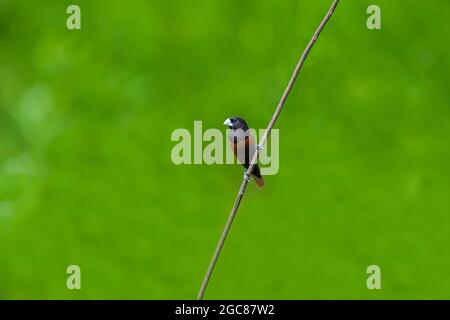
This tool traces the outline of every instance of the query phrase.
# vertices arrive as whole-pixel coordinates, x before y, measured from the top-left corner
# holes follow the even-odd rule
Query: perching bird
[[[224,125],[228,126],[232,131],[230,132],[228,137],[232,148],[235,155],[239,162],[244,166],[246,170],[249,168],[251,160],[252,160],[256,150],[256,148],[260,147],[256,145],[245,120],[240,117],[233,117],[225,120]],[[252,173],[251,173],[255,182],[258,187],[263,187],[265,183],[261,175],[260,170],[258,164],[255,164]],[[249,178],[245,173],[246,179],[250,179]]]

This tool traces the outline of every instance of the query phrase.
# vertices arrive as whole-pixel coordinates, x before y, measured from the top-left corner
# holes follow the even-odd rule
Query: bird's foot
[[[251,180],[250,175],[246,172],[244,172],[244,178],[247,182],[251,182]]]
[[[258,144],[257,143],[256,148],[258,151],[262,151],[264,148],[264,147]]]

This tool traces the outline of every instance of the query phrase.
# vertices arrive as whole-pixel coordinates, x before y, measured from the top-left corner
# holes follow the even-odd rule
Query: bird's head
[[[240,130],[246,131],[248,130],[248,126],[245,120],[240,117],[230,117],[232,118],[228,118],[224,121],[224,125],[227,126],[232,129],[235,130],[242,129]]]

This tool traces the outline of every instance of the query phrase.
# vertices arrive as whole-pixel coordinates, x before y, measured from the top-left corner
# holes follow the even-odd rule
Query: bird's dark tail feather
[[[263,178],[262,177],[258,177],[254,175],[252,175],[253,179],[258,187],[261,188],[265,186],[265,182]]]

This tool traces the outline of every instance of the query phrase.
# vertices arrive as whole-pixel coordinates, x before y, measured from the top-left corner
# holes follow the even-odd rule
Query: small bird
[[[261,148],[257,145],[256,145],[246,122],[243,118],[239,117],[233,117],[225,119],[224,125],[228,126],[232,131],[230,132],[228,137],[235,156],[238,160],[245,168],[245,177],[248,181],[250,178],[246,172],[250,165],[250,163],[254,156],[256,149],[260,150]],[[255,165],[251,174],[255,182],[258,187],[263,187],[265,184],[264,179],[262,178],[258,164]]]

